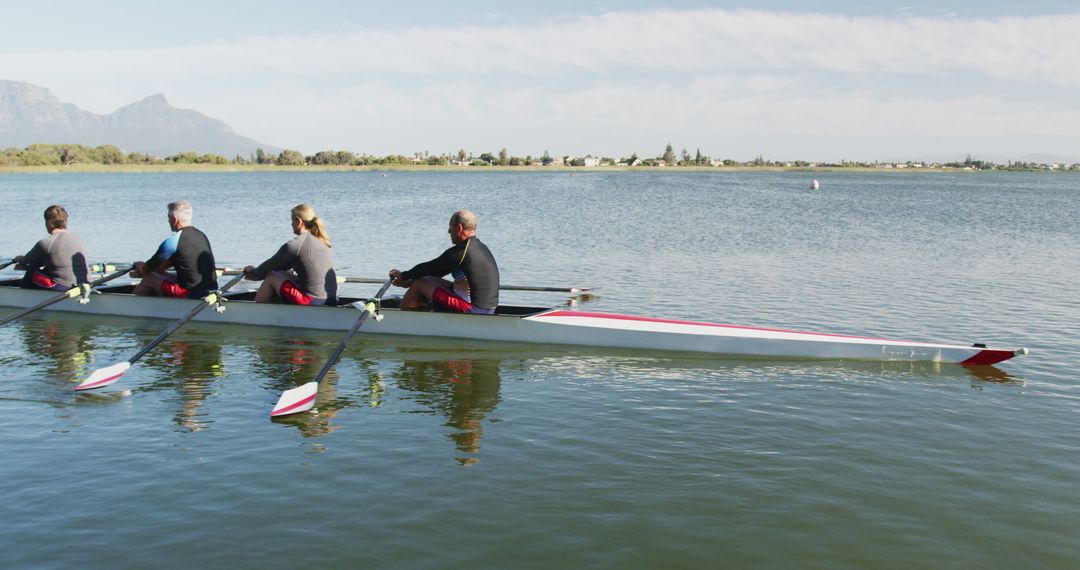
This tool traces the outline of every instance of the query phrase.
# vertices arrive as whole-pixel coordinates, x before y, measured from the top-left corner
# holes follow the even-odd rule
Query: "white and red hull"
[[[994,364],[1028,352],[1024,349],[1002,349],[960,345],[906,341],[822,333],[816,333],[556,309],[510,307],[512,314],[467,315],[383,308],[380,320],[369,319],[359,334],[427,336],[549,344],[689,352],[760,357],[889,361],[925,361],[975,365]],[[352,307],[305,307],[230,300],[224,313],[206,309],[193,320],[206,322],[347,331],[361,313]],[[126,293],[92,294],[90,303],[84,305],[70,299],[51,306],[44,310],[118,316],[176,319],[185,315],[198,301],[133,296]],[[0,305],[21,308],[35,305],[55,293],[0,286]]]

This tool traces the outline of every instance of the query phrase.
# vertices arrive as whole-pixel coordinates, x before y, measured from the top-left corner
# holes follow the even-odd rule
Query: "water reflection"
[[[971,366],[961,366],[957,364],[925,362],[882,362],[878,363],[869,363],[865,368],[872,371],[879,371],[885,374],[893,374],[929,377],[952,377],[970,379],[972,389],[981,389],[983,383],[987,382],[994,383],[1023,385],[1022,380],[993,365]],[[851,368],[854,365],[845,363],[844,366]]]
[[[27,368],[25,373],[18,375],[23,380],[36,380],[32,383],[20,385],[19,391],[22,395],[16,399],[24,401],[35,401],[63,406],[72,405],[72,384],[83,378],[95,367],[94,355],[102,340],[111,338],[109,327],[97,320],[82,316],[59,318],[54,315],[32,315],[4,327],[4,336],[0,342],[9,343],[16,351],[2,362],[12,369],[22,366]],[[123,399],[129,392],[122,390],[102,393],[82,393],[75,395],[74,401],[81,403],[114,403]]]
[[[830,379],[838,381],[883,382],[906,379],[947,380],[968,381],[973,389],[981,389],[988,383],[1023,386],[1024,380],[992,365],[978,366],[964,366],[948,363],[885,361],[788,360],[770,358],[722,357],[692,354],[680,355],[636,352],[620,350],[579,350],[567,349],[560,352],[550,349],[546,352],[536,351],[528,353],[532,362],[541,362],[551,369],[581,377],[606,377],[613,374],[631,377],[678,380],[691,378],[744,379],[775,378],[796,379]]]
[[[981,389],[982,387],[981,383],[987,383],[1010,384],[1022,385],[1023,381],[1019,378],[1011,375],[1005,371],[992,365],[977,366],[965,367],[974,379],[972,383],[972,388]]]
[[[354,406],[376,407],[380,405],[385,394],[385,384],[378,369],[378,361],[371,359],[350,359],[345,356],[346,363],[339,361],[319,383],[317,395],[317,407],[308,413],[277,417],[272,420],[276,423],[295,426],[304,437],[320,437],[336,430],[333,420],[341,410]],[[313,381],[336,346],[336,342],[329,336],[305,338],[294,332],[280,331],[268,342],[261,342],[256,345],[257,360],[254,366],[263,377],[271,379],[266,386],[275,399],[285,390]],[[354,365],[360,367],[360,374],[348,373],[350,380],[355,376],[368,385],[357,392],[338,392],[339,368]]]
[[[441,435],[449,440],[463,466],[475,463],[482,447],[485,423],[501,401],[501,374],[506,373],[535,377],[538,370],[581,378],[662,379],[729,382],[734,379],[828,379],[843,382],[879,382],[900,379],[967,381],[973,389],[983,389],[992,384],[1022,385],[1024,381],[995,366],[965,367],[947,364],[899,362],[788,361],[655,353],[422,338],[364,337],[346,351],[341,362],[320,383],[316,410],[273,420],[296,428],[304,438],[317,438],[335,432],[341,410],[382,406],[387,397],[387,384],[402,389],[395,395],[445,419]],[[229,327],[191,323],[142,359],[126,387],[133,392],[165,392],[158,400],[175,410],[172,420],[184,431],[196,432],[209,428],[215,418],[206,405],[217,389],[215,380],[242,371],[245,378],[262,378],[267,413],[274,400],[285,390],[312,381],[340,339],[337,334],[271,328]],[[15,349],[10,358],[12,367],[25,367],[39,381],[34,388],[17,388],[21,398],[39,400],[61,399],[63,403],[118,402],[131,392],[118,390],[71,394],[71,384],[103,364],[101,354],[116,362],[156,336],[162,326],[158,321],[138,323],[127,319],[52,314],[13,323],[1,338]],[[345,389],[339,390],[338,379],[345,379]]]
[[[85,368],[91,356],[91,335],[82,327],[71,329],[55,322],[28,317],[12,323],[0,330],[0,342],[3,346],[3,354],[0,358],[0,362],[10,374],[1,391],[4,400],[45,404],[55,408],[68,407],[70,403],[64,390],[70,386],[68,382]],[[0,313],[4,313],[9,309],[0,307]]]
[[[271,379],[267,387],[269,393],[279,395],[284,391],[314,380],[329,354],[320,343],[307,339],[296,339],[277,334],[277,341],[270,344],[259,343],[256,347],[257,357],[255,367],[262,377]],[[293,426],[306,438],[320,437],[330,433],[336,429],[332,421],[340,410],[348,406],[348,401],[342,401],[337,394],[338,374],[332,368],[319,384],[317,395],[317,407],[308,413],[274,418],[273,422]]]
[[[445,416],[447,420],[444,425],[454,429],[447,436],[462,455],[456,460],[464,466],[476,463],[483,435],[484,419],[500,403],[500,360],[460,358],[447,361],[403,360],[393,375],[399,388],[413,392],[408,398]]]
[[[202,412],[202,407],[213,391],[213,382],[225,375],[220,338],[211,338],[201,342],[189,335],[174,339],[167,339],[141,360],[141,365],[161,373],[158,379],[147,385],[138,386],[137,391],[149,391],[165,389],[175,389],[179,397],[179,408],[174,416],[173,421],[186,431],[197,432],[207,428],[213,421],[208,413]],[[148,343],[157,334],[147,333],[142,335]]]
[[[87,372],[92,356],[93,349],[94,327],[87,323],[50,320],[26,320],[15,326],[28,354],[44,366],[44,370],[46,378],[64,381],[72,380]]]
[[[445,351],[448,341],[435,339],[399,339],[365,338],[346,351],[338,363],[319,384],[316,406],[311,412],[273,418],[274,423],[294,426],[305,437],[320,437],[336,430],[334,419],[343,410],[350,407],[379,408],[385,401],[389,382],[406,392],[402,399],[418,403],[431,412],[447,416],[446,426],[454,429],[447,436],[462,456],[457,460],[465,465],[475,463],[483,435],[483,419],[500,401],[500,358],[461,358],[460,351]],[[268,379],[265,388],[275,398],[283,391],[313,380],[337,344],[336,336],[299,333],[295,331],[275,331],[267,338],[254,339],[255,357],[252,363],[258,375]],[[346,379],[346,389],[339,389],[339,379]]]

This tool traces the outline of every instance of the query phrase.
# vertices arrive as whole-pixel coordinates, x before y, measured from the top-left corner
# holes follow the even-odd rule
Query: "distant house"
[[[595,167],[600,165],[600,159],[596,157],[590,155],[586,155],[583,160],[584,160],[584,167]]]

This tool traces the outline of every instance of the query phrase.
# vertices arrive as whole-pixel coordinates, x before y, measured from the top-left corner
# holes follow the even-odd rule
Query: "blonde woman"
[[[292,230],[296,237],[286,243],[271,257],[257,267],[248,265],[243,271],[249,280],[265,280],[255,296],[255,302],[276,302],[303,305],[334,305],[337,300],[337,280],[330,249],[331,243],[322,220],[309,204],[299,204],[291,210],[291,220]]]

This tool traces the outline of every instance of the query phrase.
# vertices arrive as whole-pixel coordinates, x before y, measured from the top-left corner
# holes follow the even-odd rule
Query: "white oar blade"
[[[81,391],[99,388],[110,385],[119,379],[131,366],[130,362],[125,361],[117,364],[95,370],[88,378],[74,388],[77,391]]]
[[[311,409],[314,405],[317,394],[318,382],[310,382],[301,386],[283,392],[278,401],[271,412],[271,417],[275,417],[305,412]]]

